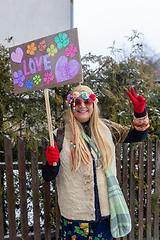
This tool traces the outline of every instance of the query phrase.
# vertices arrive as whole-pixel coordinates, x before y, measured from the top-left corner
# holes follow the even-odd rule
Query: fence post
[[[128,145],[129,144],[125,143],[123,145],[123,191],[124,197],[126,201],[127,204],[127,182],[128,178],[127,173],[128,163],[127,159]],[[124,235],[123,240],[127,240],[127,236],[125,236]]]
[[[51,232],[50,215],[51,206],[50,201],[50,182],[44,182],[44,213],[45,229],[45,240],[51,240]],[[42,139],[43,153],[43,163],[47,162],[46,161],[45,153],[47,146],[47,142],[45,138]]]
[[[124,197],[127,203],[127,169],[128,167],[127,164],[128,166],[127,162],[128,164],[127,157],[128,145],[129,144],[125,143],[123,145],[123,191]]]
[[[140,162],[139,165],[139,209],[138,213],[139,221],[139,232],[138,239],[141,240],[143,239],[143,216],[144,210],[143,206],[144,202],[143,200],[144,196],[144,188],[143,190],[144,186],[144,144],[143,142],[141,146],[140,144],[139,157]]]
[[[15,240],[17,240],[16,233],[16,229],[15,212],[15,195],[14,191],[13,174],[13,163],[12,152],[12,148],[10,139],[8,139],[5,135],[4,137],[4,142],[5,156],[6,170],[7,188],[7,193],[8,207],[9,225],[9,233],[10,239]]]
[[[59,233],[60,221],[61,216],[59,207],[58,202],[58,197],[56,185],[56,180],[55,183],[55,199],[56,213],[56,240],[58,240]]]
[[[34,221],[34,238],[35,240],[39,240],[41,239],[40,230],[40,216],[39,199],[39,184],[38,167],[38,152],[35,147],[34,139],[32,139],[33,144],[31,145],[33,146],[31,150],[31,159],[32,177],[32,183],[33,199],[33,203]]]
[[[157,202],[156,204],[154,216],[154,240],[159,240],[159,192],[160,188],[159,183],[160,183],[159,179],[160,173],[160,142],[157,138],[156,141],[156,153],[155,170],[155,194]]]
[[[20,138],[19,137],[18,144],[18,159],[19,177],[19,182],[20,198],[21,216],[21,221],[22,237],[24,240],[28,240],[29,239],[28,234],[28,225],[27,208],[27,197],[26,180],[26,174],[25,157],[25,146],[24,141]]]
[[[129,239],[131,240],[135,239],[135,222],[134,218],[135,208],[135,181],[134,177],[135,171],[135,151],[132,146],[131,150],[131,154],[130,167],[130,209],[131,213],[129,214],[131,214],[132,228],[131,233],[129,235]]]
[[[147,240],[150,240],[151,238],[151,202],[152,194],[151,196],[152,180],[152,143],[150,139],[148,137],[147,144],[148,159],[147,162]]]
[[[4,239],[4,230],[3,215],[3,211],[2,198],[2,194],[3,190],[1,182],[1,169],[0,171],[0,232],[2,240]]]
[[[121,184],[121,159],[120,155],[121,149],[121,145],[119,142],[116,146],[116,159],[117,173],[117,177],[119,184],[120,186]]]

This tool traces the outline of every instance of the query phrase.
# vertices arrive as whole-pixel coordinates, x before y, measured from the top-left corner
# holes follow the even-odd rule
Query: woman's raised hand
[[[127,93],[129,97],[132,102],[134,109],[135,112],[138,113],[142,113],[144,111],[145,107],[146,99],[143,98],[142,95],[137,96],[135,92],[133,87],[129,88],[131,89],[131,94],[128,90]]]

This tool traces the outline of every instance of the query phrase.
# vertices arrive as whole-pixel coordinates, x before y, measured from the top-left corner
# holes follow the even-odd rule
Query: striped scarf
[[[122,192],[117,179],[112,172],[111,168],[108,168],[107,171],[104,169],[107,179],[108,186],[108,190],[110,209],[110,219],[111,233],[114,238],[118,238],[126,236],[131,230],[131,220],[128,208]],[[83,132],[82,131],[82,135],[84,139],[93,149],[101,160],[102,163],[102,159],[98,150],[95,144],[88,135],[87,135]]]

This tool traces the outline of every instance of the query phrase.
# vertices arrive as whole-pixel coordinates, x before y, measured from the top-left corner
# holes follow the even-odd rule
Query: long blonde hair
[[[92,158],[89,150],[85,140],[83,138],[81,132],[83,131],[83,127],[81,123],[74,117],[73,112],[71,108],[68,108],[66,120],[67,120],[68,125],[67,125],[70,129],[71,137],[71,141],[74,141],[74,137],[76,137],[76,144],[75,153],[72,164],[74,169],[77,170],[81,164],[81,162],[85,162],[83,163],[88,164],[90,163]],[[99,129],[99,125],[104,125],[99,117],[99,110],[97,105],[94,101],[94,109],[92,115],[90,119],[89,126],[91,130],[91,134],[92,138],[98,149],[101,155],[103,163],[104,168],[108,168],[110,161],[111,163],[112,157],[112,153],[110,145],[102,136]],[[94,94],[92,90],[88,87],[84,85],[80,85],[76,87],[71,91],[71,94],[76,91],[79,92],[87,92],[88,95]]]

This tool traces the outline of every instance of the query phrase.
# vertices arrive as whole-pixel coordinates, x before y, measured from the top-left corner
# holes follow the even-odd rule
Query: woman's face
[[[87,122],[90,118],[93,112],[93,101],[90,99],[84,99],[80,97],[78,97],[75,101],[75,108],[74,115],[75,117],[80,123]]]

